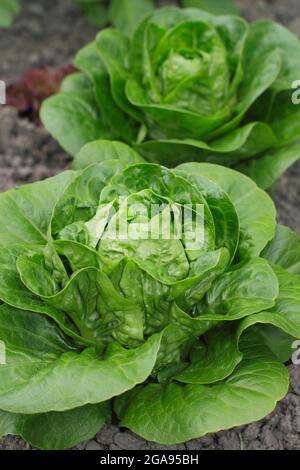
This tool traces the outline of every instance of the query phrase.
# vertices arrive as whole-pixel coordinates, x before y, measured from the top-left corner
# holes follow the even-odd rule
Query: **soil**
[[[0,30],[1,57],[0,70],[0,79],[8,83],[17,79],[28,68],[50,65],[58,67],[71,61],[75,52],[94,37],[97,29],[87,24],[83,16],[71,0],[44,0],[40,2],[33,0],[26,0],[23,4],[23,13],[16,21],[12,29],[6,31]],[[95,450],[108,449],[188,449],[192,450],[209,449],[237,450],[242,449],[300,449],[300,366],[290,366],[291,385],[289,395],[279,403],[275,411],[262,421],[238,428],[213,434],[176,446],[162,446],[148,442],[127,431],[121,430],[116,424],[107,424],[94,439],[77,447],[77,449]],[[0,191],[29,182],[39,180],[58,173],[68,167],[70,159],[59,147],[42,127],[38,127],[24,119],[20,119],[15,109],[0,105]],[[259,18],[272,18],[286,25],[296,34],[300,35],[300,11],[299,0],[251,0],[237,0],[244,16],[251,20]],[[279,220],[300,232],[300,162],[294,165],[279,181],[276,193],[276,200],[279,211]],[[28,445],[18,438],[11,436],[0,439],[0,450],[29,449]]]

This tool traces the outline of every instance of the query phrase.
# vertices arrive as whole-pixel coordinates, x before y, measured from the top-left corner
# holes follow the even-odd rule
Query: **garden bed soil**
[[[12,29],[0,32],[1,55],[0,78],[8,83],[18,79],[25,70],[32,67],[59,66],[71,62],[75,52],[82,46],[94,37],[97,29],[87,24],[83,16],[71,0],[44,0],[40,2],[33,0],[26,0],[23,4],[23,13],[16,21]],[[213,434],[176,446],[162,446],[145,441],[128,431],[119,429],[115,424],[107,424],[94,439],[77,447],[85,450],[102,449],[184,449],[196,450],[203,449],[237,450],[242,449],[300,449],[300,366],[290,366],[291,385],[289,395],[279,403],[275,411],[262,421],[238,428]],[[0,105],[0,192],[30,182],[39,180],[58,173],[68,167],[70,159],[42,127],[37,127],[25,119],[21,119],[15,109]],[[283,23],[300,36],[300,8],[298,0],[239,0],[243,15],[251,20],[259,18],[271,18]],[[280,180],[276,193],[276,200],[279,210],[280,221],[292,227],[300,233],[300,163],[293,166]],[[27,449],[30,447],[17,437],[6,437],[0,440],[0,449]]]

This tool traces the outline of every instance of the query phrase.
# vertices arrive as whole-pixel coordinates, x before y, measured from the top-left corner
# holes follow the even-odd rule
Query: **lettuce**
[[[292,83],[300,74],[300,41],[281,25],[266,20],[249,23],[235,15],[215,16],[198,9],[165,8],[156,10],[148,15],[137,28],[131,38],[119,30],[109,28],[100,32],[94,41],[79,51],[75,61],[87,86],[68,81],[62,92],[44,102],[41,115],[44,125],[69,153],[75,155],[83,145],[92,140],[102,139],[121,140],[132,145],[149,161],[172,167],[190,161],[215,163],[236,168],[252,177],[264,189],[270,187],[278,178],[300,155],[299,107],[292,103]]]
[[[133,33],[136,28],[137,23],[141,21],[143,17],[155,8],[155,3],[159,3],[152,0],[78,0],[74,0],[83,10],[89,22],[95,26],[102,27],[110,22],[120,30],[130,35]],[[238,9],[233,0],[183,0],[179,3],[184,7],[193,7],[201,9],[217,15],[232,14],[238,14]]]
[[[0,194],[0,342],[1,346],[0,385],[0,435],[18,434],[34,446],[45,449],[66,449],[93,436],[109,418],[113,409],[122,424],[147,439],[164,444],[179,443],[212,432],[260,419],[270,412],[288,390],[288,373],[282,362],[293,354],[292,344],[300,335],[300,239],[293,231],[277,225],[273,201],[252,180],[234,170],[208,163],[188,163],[171,170],[158,164],[146,163],[139,154],[122,143],[105,141],[88,144],[75,159],[76,169],[46,180]],[[181,208],[189,208],[189,223],[178,215]],[[171,233],[163,222],[166,214],[170,214],[170,223]]]
[[[17,16],[20,12],[21,7],[20,3],[20,0],[1,0],[0,5],[0,28],[6,28],[10,27],[16,15]]]
[[[101,27],[105,26],[109,22],[119,29],[128,34],[132,33],[136,27],[136,24],[142,20],[144,16],[154,9],[154,0],[109,0],[75,0],[86,14],[88,21],[96,26]]]

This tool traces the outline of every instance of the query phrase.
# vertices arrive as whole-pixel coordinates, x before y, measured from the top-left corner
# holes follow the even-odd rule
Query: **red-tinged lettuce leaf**
[[[16,108],[21,115],[28,118],[32,121],[38,124],[40,124],[39,113],[42,102],[48,97],[58,92],[62,81],[65,77],[75,72],[76,68],[70,64],[57,69],[55,69],[48,67],[41,69],[31,69],[25,72],[21,78],[16,82],[8,86],[7,93],[7,104]]]

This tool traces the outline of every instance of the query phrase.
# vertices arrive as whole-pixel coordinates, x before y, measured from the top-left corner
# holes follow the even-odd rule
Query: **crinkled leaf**
[[[122,393],[147,379],[154,367],[162,335],[154,335],[144,344],[136,349],[126,350],[116,343],[111,344],[104,358],[100,357],[93,348],[80,351],[69,346],[59,329],[45,317],[29,312],[13,309],[3,304],[0,308],[0,339],[6,344],[6,364],[0,366],[0,409],[16,413],[34,414],[52,411],[63,411],[89,404],[102,402]]]
[[[214,220],[216,236],[216,247],[226,247],[229,251],[233,259],[238,246],[239,238],[239,220],[235,208],[227,194],[223,191],[219,185],[206,177],[202,176],[200,172],[196,174],[178,170],[175,172],[186,178],[199,189],[204,196],[208,204]]]
[[[53,235],[63,237],[64,233],[59,233],[67,227],[71,226],[77,222],[85,222],[89,220],[95,215],[97,208],[101,191],[109,182],[113,176],[121,170],[125,165],[119,160],[108,160],[101,163],[90,166],[75,175],[76,176],[69,186],[65,190],[58,200],[54,209],[51,224],[51,230]]]
[[[228,194],[234,205],[239,218],[240,226],[240,241],[238,253],[240,257],[257,256],[273,237],[275,232],[276,225],[274,204],[267,194],[257,187],[255,183],[245,176],[233,170],[216,165],[203,163],[188,163],[179,166],[178,169],[189,174],[199,174],[205,176],[214,181]]]
[[[175,378],[181,382],[206,384],[220,380],[229,375],[240,361],[242,357],[239,347],[240,335],[250,326],[255,325],[255,332],[282,362],[291,358],[293,338],[300,338],[300,316],[297,307],[299,302],[300,282],[295,276],[289,274],[280,268],[274,268],[279,284],[279,294],[274,305],[270,310],[251,315],[242,320],[239,325],[231,323],[227,324],[221,323],[217,327],[210,330],[192,351],[190,365]],[[198,320],[201,321],[201,315]]]
[[[0,299],[7,304],[13,307],[23,310],[28,310],[32,312],[43,314],[52,318],[67,335],[84,344],[90,344],[90,341],[81,337],[77,329],[64,312],[51,306],[46,304],[23,284],[20,278],[17,268],[17,260],[20,255],[25,255],[30,256],[43,253],[43,248],[36,245],[32,247],[20,245],[13,248],[0,251]]]
[[[111,336],[126,346],[139,344],[143,339],[143,314],[140,308],[128,299],[122,298],[104,273],[92,267],[85,268],[75,272],[63,289],[59,290],[58,286],[51,287],[46,281],[49,274],[45,269],[37,266],[30,257],[19,256],[17,260],[17,268],[22,282],[31,292],[50,306],[67,314],[77,327],[83,337],[91,341],[98,347],[107,341],[107,337]]]
[[[228,109],[222,110],[216,113],[212,116],[201,115],[195,112],[175,106],[167,104],[153,104],[146,95],[144,90],[140,86],[134,79],[128,79],[126,86],[126,95],[131,104],[141,109],[154,124],[151,128],[151,137],[155,139],[172,138],[176,138],[179,132],[183,138],[191,138],[200,139],[220,126],[224,121],[229,113]]]
[[[264,260],[260,258],[254,258],[240,266],[238,265],[231,270],[220,276],[213,284],[207,295],[206,299],[207,305],[198,307],[203,314],[202,319],[213,319],[216,314],[219,319],[228,319],[226,320],[242,318],[272,307],[275,303],[278,293],[278,281],[273,271],[268,263]]]
[[[112,180],[113,186],[107,188],[107,192],[104,191],[101,195],[101,202],[106,203],[119,196],[123,196],[125,187],[128,194],[150,189],[153,194],[160,195],[161,198],[165,198],[171,203],[175,203],[182,206],[187,205],[194,209],[198,214],[204,234],[203,240],[199,240],[199,249],[204,248],[208,250],[213,248],[215,233],[213,218],[208,205],[198,189],[187,180],[167,169],[158,165],[146,164],[137,164],[128,167],[121,173]]]

